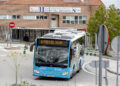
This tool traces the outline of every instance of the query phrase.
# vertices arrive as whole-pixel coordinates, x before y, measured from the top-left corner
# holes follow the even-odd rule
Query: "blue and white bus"
[[[80,71],[82,64],[83,66],[84,61],[85,39],[85,35],[86,35],[84,31],[77,31],[77,29],[69,29],[68,27],[68,30],[59,30],[61,29],[56,30],[52,33],[45,34],[43,37],[37,38],[36,37],[35,43],[31,45],[30,50],[31,52],[33,49],[33,45],[35,46],[34,51],[34,55],[33,70],[33,74],[34,76],[45,77],[51,77],[64,78],[68,79],[72,77],[75,73]]]

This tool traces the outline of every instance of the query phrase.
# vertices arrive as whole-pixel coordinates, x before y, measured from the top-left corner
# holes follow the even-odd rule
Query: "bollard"
[[[23,54],[26,54],[26,46],[24,46],[24,49]]]
[[[86,52],[86,55],[88,55],[88,52]]]
[[[96,52],[95,51],[94,56],[96,56]]]
[[[93,51],[91,50],[90,52],[90,56],[92,56],[93,55]]]
[[[92,56],[93,55],[91,51],[90,56]]]

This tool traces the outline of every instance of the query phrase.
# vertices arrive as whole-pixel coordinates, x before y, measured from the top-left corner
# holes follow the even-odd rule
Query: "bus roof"
[[[77,31],[77,29],[71,29],[67,28],[69,29],[57,29],[52,33],[45,34],[43,37],[40,38],[54,39],[68,40],[74,41],[75,40],[83,36],[85,36],[85,31]]]

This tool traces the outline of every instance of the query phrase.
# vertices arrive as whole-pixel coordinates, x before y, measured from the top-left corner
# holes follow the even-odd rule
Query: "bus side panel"
[[[81,59],[81,66],[84,64],[85,54],[84,54]]]

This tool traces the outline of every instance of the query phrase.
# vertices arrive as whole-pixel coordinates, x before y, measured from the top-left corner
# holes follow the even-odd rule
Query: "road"
[[[32,83],[36,85],[37,86],[95,86],[95,76],[89,73],[84,71],[85,70],[82,70],[78,73],[71,79],[69,80],[54,78],[44,78],[36,77],[32,76],[32,72],[33,60],[33,55],[35,54],[28,52],[30,51],[25,52],[28,54],[24,55],[18,55],[18,64],[20,64],[20,66],[18,76],[18,82],[23,81],[29,81],[27,82]],[[15,83],[15,66],[12,58],[10,58],[12,57],[7,55],[13,51],[11,50],[7,50],[3,48],[5,47],[1,46],[0,47],[0,86],[9,86],[10,84]],[[113,80],[111,78],[110,80],[111,84]],[[22,51],[18,51],[16,50],[17,52],[22,53]],[[109,85],[111,86],[115,86],[115,84],[113,85]],[[87,62],[86,60],[85,62]]]

